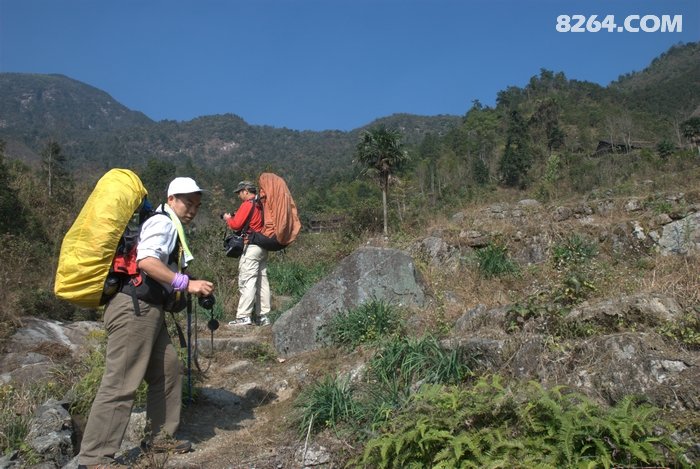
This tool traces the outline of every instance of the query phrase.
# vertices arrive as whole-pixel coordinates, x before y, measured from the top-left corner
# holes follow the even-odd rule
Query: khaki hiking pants
[[[248,244],[245,250],[239,261],[238,282],[240,296],[237,311],[237,319],[251,316],[255,309],[259,315],[266,315],[270,312],[271,306],[271,297],[270,288],[267,275],[267,264],[268,252],[256,245]]]
[[[173,435],[179,425],[181,405],[181,367],[174,347],[167,332],[162,309],[139,300],[140,316],[135,315],[132,296],[119,292],[107,305],[104,315],[104,323],[108,334],[105,369],[99,390],[92,406],[82,440],[79,459],[80,464],[91,465],[109,462],[120,448],[130,417],[136,390],[143,379],[148,383],[146,416],[150,425],[145,431],[155,436]]]

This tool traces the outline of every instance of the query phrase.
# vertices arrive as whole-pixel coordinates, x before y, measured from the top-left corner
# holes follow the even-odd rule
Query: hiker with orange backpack
[[[238,236],[226,237],[224,244],[227,257],[241,257],[239,263],[239,288],[240,296],[236,319],[228,324],[232,326],[253,324],[251,316],[256,306],[260,316],[258,324],[268,324],[271,299],[267,271],[267,252],[283,250],[296,240],[301,228],[296,205],[284,179],[273,173],[265,172],[259,175],[257,186],[249,181],[241,181],[235,191],[242,202],[235,214],[226,213],[221,216],[228,226],[243,237],[244,243],[242,247]]]
[[[108,336],[105,369],[101,384],[91,409],[81,445],[79,459],[79,468],[104,467],[127,467],[117,464],[113,459],[120,446],[128,424],[136,391],[142,380],[148,382],[147,409],[147,438],[141,447],[158,452],[188,452],[192,443],[173,439],[180,422],[182,379],[180,363],[166,327],[164,313],[170,297],[188,293],[199,296],[210,296],[215,286],[209,281],[191,279],[182,271],[192,259],[182,225],[188,225],[196,216],[201,204],[202,191],[193,179],[178,177],[169,184],[167,203],[161,205],[152,216],[143,223],[139,234],[136,259],[141,278],[136,288],[132,280],[122,286],[121,290],[108,301],[104,314],[104,321]]]
[[[250,243],[249,239],[252,234],[263,230],[263,213],[255,184],[249,181],[241,181],[234,192],[239,196],[241,204],[235,214],[225,213],[222,217],[230,229],[241,234],[245,241],[245,246],[239,260],[238,279],[239,292],[240,296],[235,320],[229,322],[229,326],[242,326],[254,324],[252,316],[255,310],[258,315],[258,324],[263,325],[269,324],[268,315],[271,308],[271,295],[267,272],[268,251],[260,246]]]

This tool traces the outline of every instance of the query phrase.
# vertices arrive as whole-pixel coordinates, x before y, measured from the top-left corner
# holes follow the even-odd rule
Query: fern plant
[[[392,468],[409,467],[451,468],[455,467],[494,468],[586,468],[670,464],[680,467],[688,467],[679,447],[667,436],[671,432],[656,417],[657,409],[632,397],[626,398],[613,408],[605,409],[580,394],[566,392],[564,388],[543,389],[538,383],[530,383],[522,393],[515,394],[510,388],[503,387],[497,377],[480,379],[471,389],[433,385],[423,387],[392,420],[387,422],[380,435],[367,442],[363,453],[355,462],[366,467]]]

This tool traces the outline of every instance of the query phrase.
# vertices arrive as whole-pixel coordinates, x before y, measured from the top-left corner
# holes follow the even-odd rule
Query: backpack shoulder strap
[[[258,199],[256,194],[255,198],[249,199],[252,205],[251,209],[248,214],[245,221],[244,225],[241,230],[241,233],[244,234],[248,231],[251,219],[255,210],[259,208],[257,203],[256,202]]]
[[[178,270],[182,270],[180,267],[180,257],[181,259],[183,249],[179,234],[178,234],[176,238],[176,242],[175,246],[173,250],[170,254],[168,260],[168,264],[178,263]],[[163,209],[160,211],[156,210],[152,211],[150,216],[164,215],[170,219],[172,219],[169,213]],[[159,206],[163,207],[164,203]]]

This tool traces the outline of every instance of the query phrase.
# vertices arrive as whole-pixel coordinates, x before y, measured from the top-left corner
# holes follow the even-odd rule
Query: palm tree
[[[384,235],[388,236],[387,195],[390,174],[409,158],[400,142],[402,136],[399,131],[388,129],[382,125],[363,132],[357,145],[355,163],[364,166],[363,173],[377,178],[382,194],[384,231]]]

